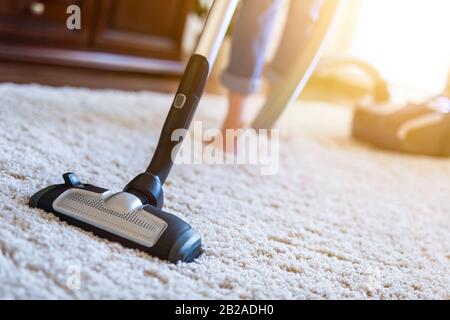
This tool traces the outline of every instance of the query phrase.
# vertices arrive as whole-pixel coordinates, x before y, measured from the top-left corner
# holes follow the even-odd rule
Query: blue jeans
[[[262,83],[262,76],[265,65],[265,57],[276,16],[282,7],[283,0],[244,0],[234,27],[229,64],[221,76],[222,82],[229,90],[243,94],[249,94],[259,91]],[[281,41],[271,64],[266,71],[268,78],[272,85],[276,85],[282,77],[296,61],[300,55],[311,31],[315,21],[319,18],[321,8],[324,0],[291,0],[288,16]]]

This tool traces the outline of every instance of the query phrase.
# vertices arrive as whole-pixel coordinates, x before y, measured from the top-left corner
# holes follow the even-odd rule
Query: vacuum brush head
[[[199,233],[183,220],[173,215],[151,205],[143,205],[140,199],[133,194],[126,192],[114,193],[105,189],[86,184],[82,184],[73,173],[67,173],[63,176],[66,183],[62,184],[49,186],[33,195],[30,200],[30,206],[40,208],[53,213],[68,223],[75,225],[102,237],[119,242],[128,247],[142,250],[152,255],[175,263],[179,261],[192,262],[201,252],[201,238]]]
[[[209,72],[209,63],[205,57],[195,53],[190,58],[165,122],[153,157],[146,171],[135,178],[125,187],[124,191],[114,194],[105,189],[81,183],[73,173],[67,173],[63,176],[66,183],[48,187],[33,195],[30,201],[30,206],[40,208],[53,213],[71,224],[81,227],[98,235],[124,244],[129,247],[141,249],[152,255],[174,262],[180,261],[189,262],[194,260],[201,252],[201,238],[198,232],[181,219],[160,209],[163,203],[163,193],[162,186],[171,169],[179,141],[172,141],[172,135],[176,130],[184,129],[184,134],[188,130],[203,91]]]

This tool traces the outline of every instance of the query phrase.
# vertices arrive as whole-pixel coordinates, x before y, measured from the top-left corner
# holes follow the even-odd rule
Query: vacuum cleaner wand
[[[191,122],[202,94],[205,86],[209,71],[209,63],[203,55],[194,54],[190,59],[187,65],[186,70],[182,78],[165,123],[162,129],[158,144],[151,162],[146,171],[156,175],[163,184],[168,175],[173,164],[173,157],[176,156],[175,148],[179,141],[174,141],[171,135],[179,129],[185,129],[178,132],[182,133],[189,128]],[[184,138],[184,135],[180,135],[181,139]]]
[[[178,131],[178,138],[183,139],[186,131],[189,127],[204,89],[209,71],[209,64],[205,57],[198,54],[193,54],[190,58],[165,122],[163,126],[157,146],[153,157],[146,171],[140,174],[136,177],[125,187],[124,191],[133,194],[140,199],[142,203],[151,205],[161,208],[163,204],[163,192],[162,186],[170,172],[177,149],[177,145],[181,145],[181,141],[172,139],[172,134]]]
[[[162,186],[166,179],[172,167],[174,158],[178,150],[177,146],[181,146],[181,141],[172,139],[172,134],[178,129],[188,129],[194,115],[205,86],[210,70],[215,61],[220,47],[238,3],[238,0],[215,0],[209,12],[195,52],[191,57],[188,63],[162,130],[154,155],[146,171],[137,176],[125,187],[124,191],[134,194],[143,202],[161,208],[164,199]],[[177,137],[183,140],[185,131],[178,131]]]
[[[177,136],[182,140],[186,131],[189,127],[202,94],[210,71],[210,67],[214,62],[219,48],[239,0],[215,0],[210,11],[196,51],[190,58],[165,122],[153,157],[146,171],[140,174],[127,184],[122,192],[114,193],[106,189],[83,183],[72,173],[63,174],[64,183],[50,186],[38,192],[32,196],[29,203],[31,207],[37,207],[53,213],[65,221],[113,241],[119,242],[128,247],[140,249],[152,255],[174,262],[180,261],[191,262],[201,253],[201,238],[199,233],[183,220],[174,215],[161,210],[164,198],[162,187],[172,167],[177,148],[181,141],[172,139],[173,132],[179,129],[186,129],[177,132]]]

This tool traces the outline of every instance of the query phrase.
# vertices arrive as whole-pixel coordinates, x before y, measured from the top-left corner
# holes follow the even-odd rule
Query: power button
[[[174,101],[174,107],[179,109],[183,108],[183,107],[185,103],[187,98],[185,94],[179,93],[176,97]]]

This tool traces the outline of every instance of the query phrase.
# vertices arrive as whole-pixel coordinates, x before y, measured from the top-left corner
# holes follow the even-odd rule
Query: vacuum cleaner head
[[[143,205],[140,199],[131,193],[125,192],[114,193],[105,189],[87,184],[82,184],[73,173],[67,173],[63,175],[65,183],[50,186],[34,194],[30,200],[30,206],[40,208],[53,213],[63,220],[105,238],[119,242],[128,247],[140,249],[152,255],[174,262],[182,261],[187,263],[192,261],[201,253],[201,238],[199,233],[188,224],[176,216],[161,210],[149,204]]]
[[[212,6],[195,54],[190,58],[162,129],[161,134],[152,159],[146,171],[138,175],[127,184],[122,192],[114,193],[106,189],[83,183],[72,173],[63,174],[65,183],[50,186],[38,192],[31,197],[29,205],[53,213],[70,224],[80,227],[102,237],[119,242],[128,247],[140,249],[154,256],[174,262],[192,262],[201,252],[201,238],[199,233],[188,224],[176,216],[161,210],[163,203],[163,185],[171,170],[178,146],[182,142],[194,115],[205,86],[210,70],[210,62],[214,61],[238,2],[237,0],[216,0]],[[173,141],[172,133],[184,128],[184,135]]]
[[[71,224],[92,232],[97,235],[123,244],[128,247],[140,249],[154,256],[174,262],[192,262],[201,252],[201,238],[199,233],[188,224],[176,216],[161,210],[163,203],[163,185],[172,167],[176,148],[179,142],[171,139],[172,132],[178,129],[188,129],[204,88],[209,70],[209,64],[205,57],[195,54],[190,59],[163,127],[155,152],[147,170],[137,176],[128,183],[122,192],[114,193],[106,189],[83,183],[72,173],[67,173],[63,175],[65,183],[50,186],[34,194],[30,200],[30,206],[40,208],[52,213]]]

